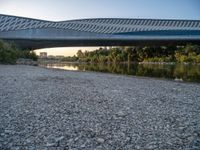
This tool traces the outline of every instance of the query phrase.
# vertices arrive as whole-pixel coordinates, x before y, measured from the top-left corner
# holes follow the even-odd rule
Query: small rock
[[[119,117],[123,117],[127,115],[122,111],[120,111],[115,114]]]
[[[1,133],[0,135],[3,136],[5,136],[5,133]]]
[[[83,144],[82,143],[81,148],[85,148],[85,144]]]
[[[150,149],[156,149],[157,148],[157,144],[154,142],[150,142],[152,143],[148,143],[145,148],[148,149],[152,150]]]
[[[140,149],[141,147],[138,145],[135,146],[136,149]]]
[[[180,82],[184,81],[183,80],[182,78],[176,78],[173,80]]]
[[[26,139],[27,144],[28,143],[31,143],[31,139]]]
[[[56,143],[47,143],[46,146],[49,147],[56,146],[58,144]]]
[[[132,139],[130,137],[126,137],[126,141],[130,141]]]
[[[62,136],[54,139],[56,140],[54,141],[58,142],[62,140],[63,138],[64,140],[64,136]]]
[[[71,143],[73,142],[73,139],[69,139],[68,142]]]
[[[77,137],[73,140],[76,141],[80,138],[78,137]]]
[[[104,143],[106,141],[102,138],[98,138],[97,141],[99,143]]]
[[[6,128],[5,133],[9,133],[7,134],[12,133],[12,130],[7,129]]]

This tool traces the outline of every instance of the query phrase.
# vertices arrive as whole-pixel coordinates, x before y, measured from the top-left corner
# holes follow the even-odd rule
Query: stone
[[[48,147],[52,147],[57,145],[57,143],[51,143],[47,142],[46,146]]]
[[[138,145],[136,145],[135,148],[139,150],[140,149],[142,148]]]
[[[105,142],[106,141],[102,138],[97,138],[97,142],[101,144]]]
[[[122,111],[120,111],[116,113],[116,116],[121,117],[123,117],[127,115]]]
[[[58,142],[64,139],[64,136],[62,136],[54,139],[56,140],[54,141]]]
[[[37,67],[27,66],[22,66],[0,65],[0,149],[11,149],[16,146],[22,149],[45,149],[49,150],[80,149],[95,149],[99,150],[106,149],[110,150],[119,148],[126,149],[185,149],[199,149],[200,145],[199,116],[200,103],[199,98],[200,85],[191,83],[179,83],[177,88],[177,82],[150,78],[146,79],[134,77],[129,77],[87,72],[81,72],[61,71],[52,69],[50,70]],[[167,98],[166,102],[158,104],[155,99]],[[39,78],[48,78],[44,83],[36,79]],[[115,94],[108,92],[116,88],[118,90]],[[100,99],[107,100],[100,104],[98,102]],[[101,92],[105,85],[107,92]],[[15,77],[18,82],[12,82]],[[182,93],[176,91],[181,88]],[[127,89],[131,89],[127,94]],[[137,99],[134,101],[132,97]],[[98,92],[93,93],[94,90]]]

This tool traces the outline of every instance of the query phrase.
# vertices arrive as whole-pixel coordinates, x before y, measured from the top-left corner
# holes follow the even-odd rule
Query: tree
[[[0,63],[7,64],[15,64],[17,59],[20,58],[26,58],[30,59],[37,60],[37,58],[38,58],[36,54],[32,51],[27,50],[27,51],[18,50],[15,46],[14,44],[5,42],[0,40]]]
[[[84,52],[83,54],[82,50],[78,50],[77,55],[78,58],[83,58],[84,56]]]

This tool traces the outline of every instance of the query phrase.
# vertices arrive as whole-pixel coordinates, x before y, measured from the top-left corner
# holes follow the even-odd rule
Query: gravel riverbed
[[[0,65],[0,150],[41,150],[45,149],[50,150],[121,150],[147,149],[170,150],[200,150],[200,84],[186,83],[149,78],[141,78],[128,76],[89,72],[77,72],[43,68],[30,66],[16,65]]]

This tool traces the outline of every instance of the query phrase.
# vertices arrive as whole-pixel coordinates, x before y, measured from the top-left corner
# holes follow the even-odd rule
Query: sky
[[[100,47],[63,47],[61,48],[49,48],[45,49],[35,50],[36,54],[39,55],[41,51],[42,52],[47,52],[48,55],[52,55],[56,56],[57,55],[72,56],[76,55],[76,54],[78,50],[87,51],[93,51],[98,49]]]
[[[200,19],[200,0],[0,0],[0,14],[7,14],[27,17],[57,21],[72,19],[91,18],[113,18],[111,17],[118,18],[154,18],[173,19],[171,18],[180,19]]]
[[[140,18],[163,19],[185,19],[200,20],[200,0],[0,0],[0,14],[6,14],[20,16],[53,21],[60,21],[76,19],[91,18]],[[65,50],[61,50],[67,54],[71,50]],[[56,49],[57,54],[59,51],[59,49]]]

